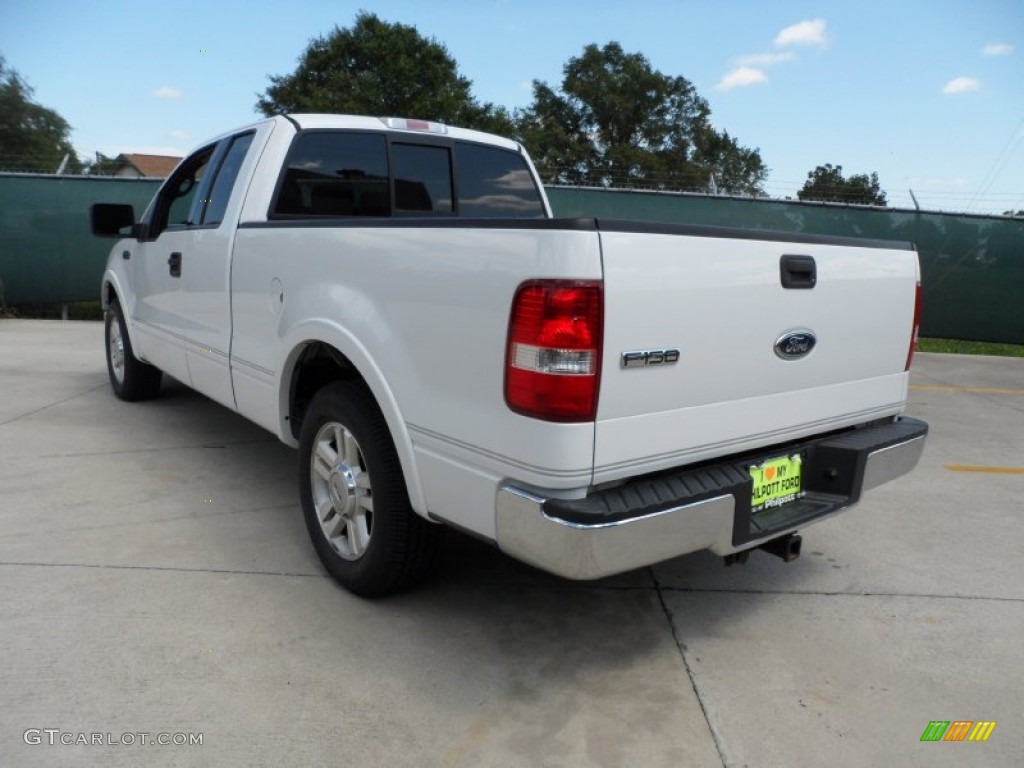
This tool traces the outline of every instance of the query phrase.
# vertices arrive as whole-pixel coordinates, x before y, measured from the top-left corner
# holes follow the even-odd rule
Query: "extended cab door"
[[[231,209],[236,217],[243,184],[236,184],[254,139],[254,130],[228,137],[187,157],[163,187],[149,213],[147,241],[138,249],[136,322],[144,341],[144,354],[154,364],[224,405],[235,408],[229,365],[231,330],[229,281],[231,251],[236,227],[226,214]]]

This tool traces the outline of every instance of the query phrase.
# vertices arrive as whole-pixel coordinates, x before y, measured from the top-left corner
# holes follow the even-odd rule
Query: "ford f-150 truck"
[[[101,204],[91,208],[93,233],[118,239],[102,279],[107,363],[114,394],[127,401],[155,397],[164,372],[297,446],[301,504],[314,547],[328,571],[350,590],[369,597],[395,591],[422,579],[436,559],[439,531],[446,525],[483,537],[514,557],[570,579],[593,579],[707,548],[735,563],[759,547],[791,560],[800,553],[797,531],[857,502],[864,491],[912,470],[922,452],[928,425],[903,416],[921,301],[917,252],[907,243],[604,220],[554,218],[528,154],[515,141],[420,120],[324,115],[276,116],[205,142],[178,165],[139,220],[130,206]]]

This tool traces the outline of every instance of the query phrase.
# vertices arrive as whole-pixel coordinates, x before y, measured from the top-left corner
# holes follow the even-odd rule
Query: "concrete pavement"
[[[806,531],[802,558],[791,565],[757,552],[745,567],[723,568],[720,559],[702,553],[590,585],[565,582],[510,560],[483,544],[453,533],[447,539],[445,565],[437,580],[412,593],[373,603],[352,597],[327,578],[308,541],[298,505],[294,453],[264,431],[172,381],[153,403],[123,404],[108,391],[100,323],[0,320],[0,751],[0,765],[774,766],[1009,765],[1024,763],[1024,506],[1024,474],[949,470],[947,466],[1024,469],[1024,360],[918,355],[909,413],[931,422],[930,443],[916,473],[871,493],[860,507]],[[921,743],[921,734],[931,720],[993,720],[999,722],[987,743]],[[202,734],[202,745],[142,745],[140,734]],[[96,733],[106,742],[134,734],[134,744],[59,744]]]

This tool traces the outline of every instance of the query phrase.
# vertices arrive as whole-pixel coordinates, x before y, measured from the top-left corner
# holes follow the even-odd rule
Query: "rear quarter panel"
[[[279,434],[287,434],[285,393],[295,351],[311,340],[330,342],[357,365],[385,412],[410,482],[418,476],[421,488],[409,487],[418,508],[487,536],[493,536],[494,491],[499,481],[510,476],[526,486],[572,489],[586,488],[591,479],[594,424],[552,424],[516,415],[504,405],[504,362],[509,312],[516,287],[527,278],[599,279],[602,273],[596,232],[553,229],[545,221],[524,227],[473,227],[472,222],[422,226],[392,223],[380,226],[304,226],[296,223],[241,227],[236,238],[233,280],[236,324],[232,355],[246,362],[245,376],[273,383]],[[273,280],[279,280],[285,297],[283,309],[276,317],[269,309]],[[255,401],[245,404],[236,384],[240,408],[259,409]]]

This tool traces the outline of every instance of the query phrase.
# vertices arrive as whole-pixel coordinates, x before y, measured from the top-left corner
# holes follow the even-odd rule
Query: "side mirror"
[[[90,218],[92,234],[99,237],[113,237],[120,238],[134,235],[135,216],[133,206],[126,204],[100,204],[90,206]],[[133,233],[125,233],[120,230],[128,227],[133,227]]]

